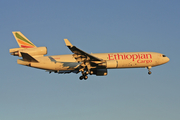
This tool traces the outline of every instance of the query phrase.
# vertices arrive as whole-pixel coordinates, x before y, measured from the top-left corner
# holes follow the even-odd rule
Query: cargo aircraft
[[[121,52],[113,53],[92,53],[90,54],[78,48],[70,43],[68,39],[64,39],[66,46],[71,50],[73,54],[47,56],[43,56],[47,54],[47,48],[45,47],[37,47],[27,38],[19,31],[16,31],[12,32],[19,46],[19,48],[14,48],[10,49],[11,56],[12,55],[22,57],[22,59],[18,59],[17,62],[19,64],[44,70],[48,71],[50,74],[51,72],[58,73],[79,73],[83,74],[79,77],[80,80],[84,79],[85,81],[88,77],[88,75],[105,76],[108,74],[107,69],[128,68],[146,68],[148,69],[148,73],[150,76],[151,72],[150,69],[153,67],[161,65],[166,63],[170,60],[169,59],[166,55],[160,53],[152,52],[127,52],[119,53]]]

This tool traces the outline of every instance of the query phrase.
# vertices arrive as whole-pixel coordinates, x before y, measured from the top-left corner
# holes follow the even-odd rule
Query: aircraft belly
[[[32,63],[31,62],[30,67],[40,68],[39,69],[52,70],[56,70],[55,64],[53,63]]]
[[[52,63],[54,62],[46,63],[32,63],[34,62],[30,63],[31,64],[27,65],[28,66],[41,69],[50,70],[58,71],[71,70],[75,70],[75,67],[65,66],[64,67],[63,63]]]
[[[61,62],[56,64],[56,69],[59,70],[74,70],[78,67],[79,63],[75,62]]]

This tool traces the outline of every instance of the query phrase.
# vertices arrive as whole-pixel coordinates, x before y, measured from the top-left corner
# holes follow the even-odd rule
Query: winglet
[[[64,39],[66,46],[73,47],[73,46],[69,41],[68,39]]]

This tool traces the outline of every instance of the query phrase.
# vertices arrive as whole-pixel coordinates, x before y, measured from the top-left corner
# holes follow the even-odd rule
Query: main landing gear
[[[83,72],[85,71],[82,71],[82,76],[79,77],[80,80],[84,80],[82,79],[87,80],[88,78],[87,74],[88,76],[88,74],[92,75],[93,73],[93,71],[88,72],[90,71]]]
[[[88,76],[87,75],[83,75],[79,77],[80,80],[84,80],[82,79],[87,80],[88,78]]]
[[[151,75],[153,73],[149,70],[153,67],[150,66],[148,68],[147,66],[148,72],[148,74]]]

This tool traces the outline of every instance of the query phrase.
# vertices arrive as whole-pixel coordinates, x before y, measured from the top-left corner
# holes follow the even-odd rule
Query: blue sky
[[[1,56],[0,63],[1,68],[0,83],[0,120],[37,120],[41,119],[46,120],[111,120],[175,120],[180,119],[180,79],[179,75],[180,59],[179,53],[180,35],[180,1],[176,0],[153,0],[149,1],[141,0],[86,0],[50,0],[52,1],[42,0],[37,1],[9,0],[10,1],[1,0],[0,3],[0,29],[0,39],[2,43],[0,45],[0,52]],[[65,46],[63,39],[67,38],[75,45],[81,49],[89,53],[114,52],[124,52],[147,51],[157,52],[165,54],[170,58],[170,62],[164,65],[152,68],[152,76],[147,74],[147,69],[143,68],[109,70],[107,76],[100,77],[92,76],[86,81],[79,81],[80,74],[70,74],[66,75],[50,74],[44,71],[16,64],[17,57],[9,55],[9,49],[19,47],[12,34],[12,31],[20,31],[37,46],[47,46],[48,50],[48,55],[69,54],[72,52]]]

